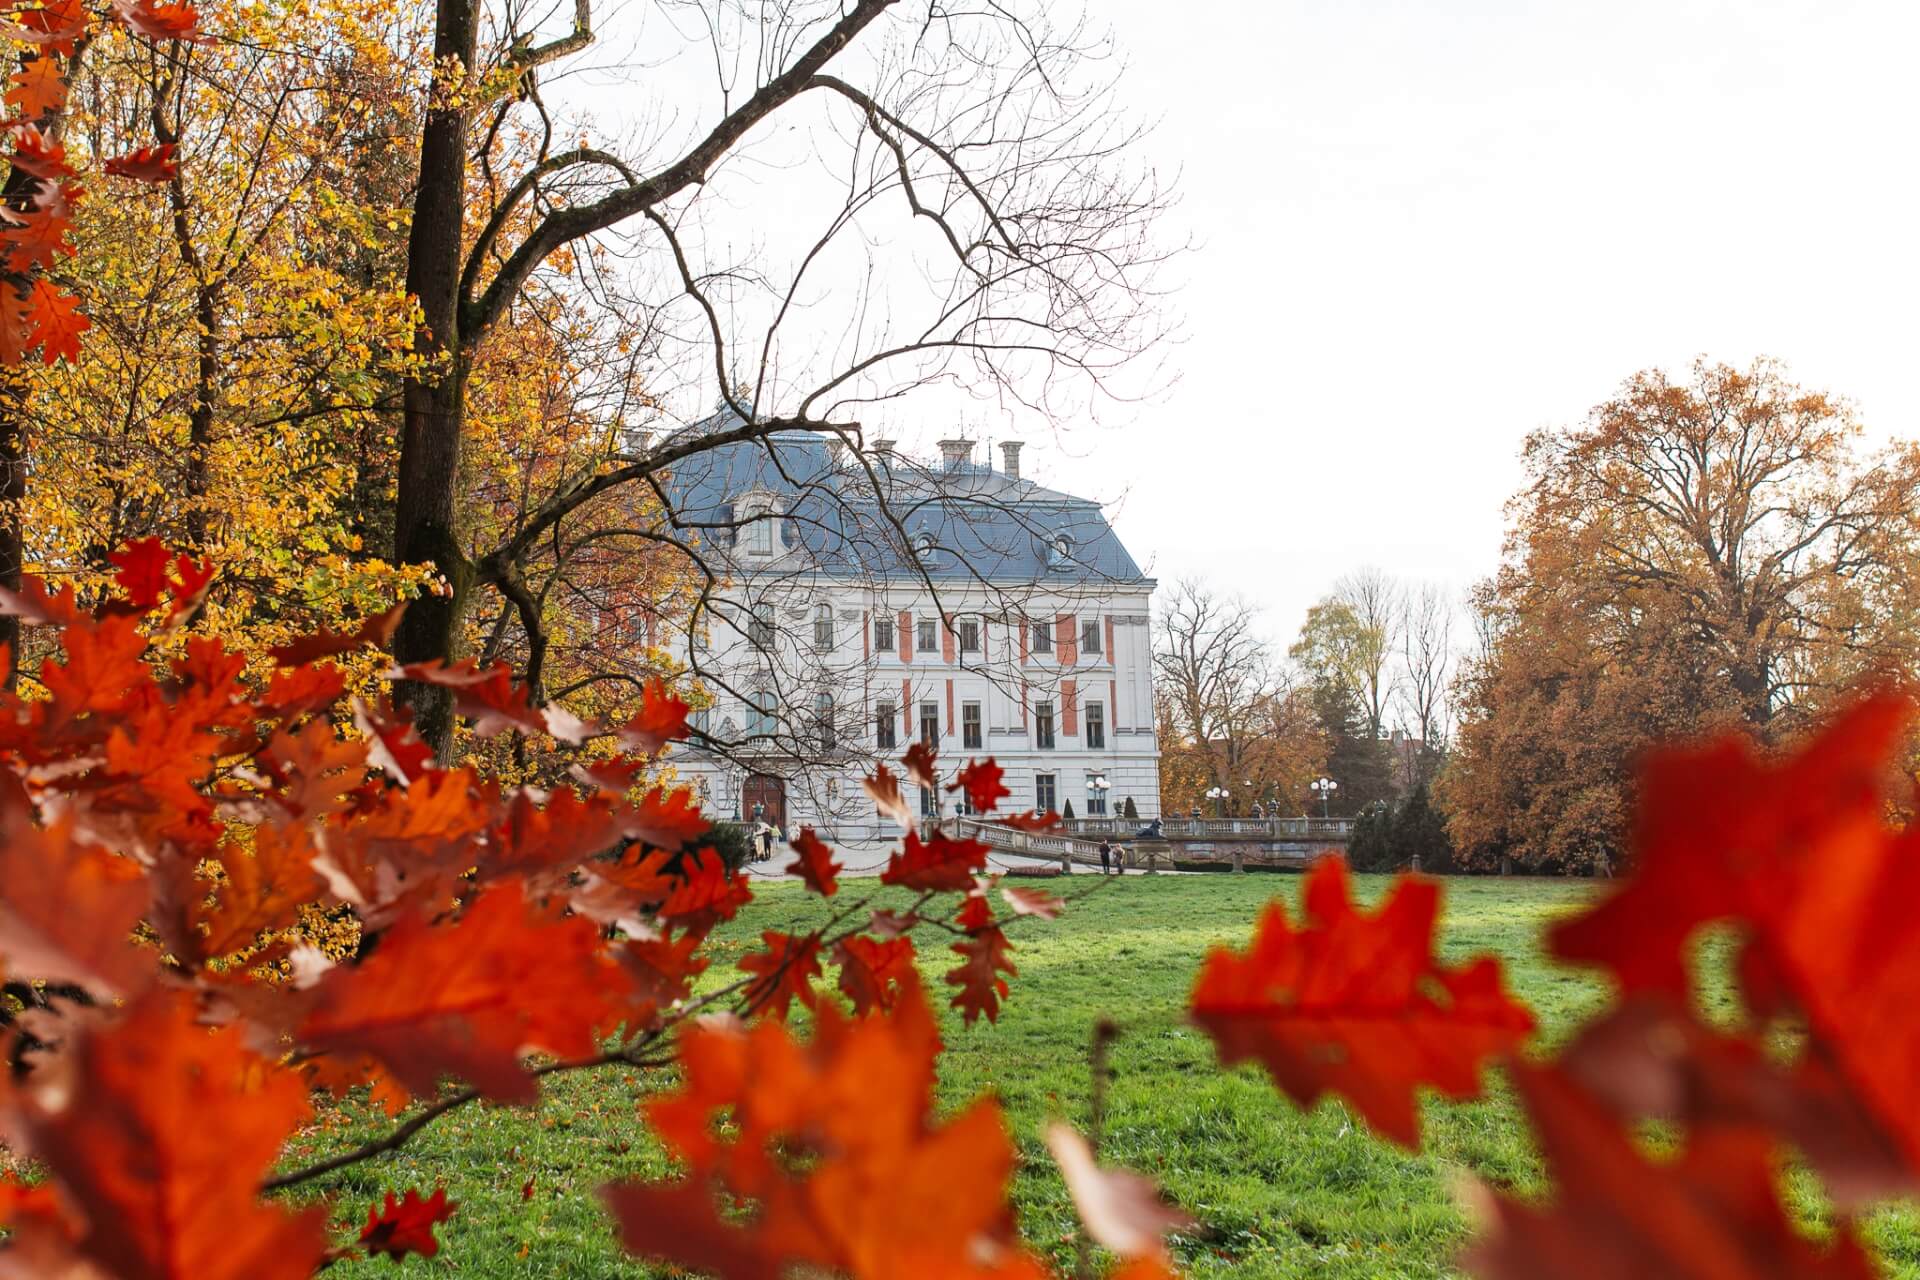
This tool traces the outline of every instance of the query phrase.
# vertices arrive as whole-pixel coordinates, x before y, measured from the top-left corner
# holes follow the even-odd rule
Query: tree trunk
[[[439,0],[436,17],[434,78],[423,130],[419,173],[408,243],[407,287],[422,309],[416,347],[432,363],[404,384],[402,436],[395,505],[395,559],[402,564],[431,565],[452,589],[448,594],[423,593],[410,606],[394,639],[396,656],[402,663],[450,659],[455,653],[472,574],[459,545],[455,519],[467,376],[466,350],[460,324],[458,286],[462,263],[468,118],[463,103],[472,93],[461,81],[476,62],[477,0]],[[451,742],[453,720],[449,690],[403,681],[397,694],[413,710],[421,737],[444,759]]]
[[[0,586],[17,593],[21,586],[24,563],[22,510],[26,494],[27,471],[25,437],[30,385],[28,373],[22,368],[0,369]],[[21,625],[17,616],[0,617],[0,642],[6,650],[4,684],[9,689],[13,688],[20,662]],[[0,288],[14,288],[11,279],[0,279]]]

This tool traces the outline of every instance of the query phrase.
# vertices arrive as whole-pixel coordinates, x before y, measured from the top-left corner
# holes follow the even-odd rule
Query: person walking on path
[[[1103,876],[1109,874],[1111,869],[1111,846],[1109,841],[1103,837],[1099,844],[1098,849]]]

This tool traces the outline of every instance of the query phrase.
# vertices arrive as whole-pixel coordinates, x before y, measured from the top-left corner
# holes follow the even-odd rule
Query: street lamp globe
[[[1321,776],[1310,785],[1311,789],[1320,795],[1323,805],[1323,820],[1329,816],[1329,802],[1331,793],[1338,788],[1338,783],[1334,780],[1325,776]]]

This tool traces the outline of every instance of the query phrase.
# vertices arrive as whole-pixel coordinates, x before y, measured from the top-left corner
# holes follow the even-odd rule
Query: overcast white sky
[[[1920,74],[1920,4],[1755,0],[1298,2],[1195,5],[1108,0],[1100,7],[1130,55],[1133,99],[1164,117],[1152,145],[1163,165],[1183,168],[1181,221],[1200,242],[1183,295],[1188,340],[1172,357],[1182,382],[1122,430],[1074,435],[1031,461],[1066,487],[1117,501],[1122,536],[1163,579],[1199,572],[1261,601],[1282,640],[1337,574],[1363,564],[1464,586],[1494,566],[1521,438],[1534,427],[1575,421],[1637,368],[1686,365],[1698,352],[1741,363],[1762,352],[1784,358],[1799,381],[1852,396],[1875,431],[1911,437],[1920,426],[1915,300],[1920,294]]]
[[[1697,353],[1742,364],[1762,353],[1783,358],[1801,383],[1851,396],[1879,435],[1920,434],[1915,297],[1920,294],[1919,5],[1910,0],[1605,0],[1263,0],[1253,3],[1093,0],[1130,62],[1125,101],[1159,124],[1146,152],[1183,200],[1166,234],[1198,245],[1179,267],[1185,341],[1165,354],[1178,385],[1115,427],[1071,425],[1060,439],[1029,439],[1028,475],[1112,504],[1124,541],[1162,580],[1199,573],[1264,605],[1275,639],[1290,641],[1307,607],[1342,573],[1365,564],[1462,588],[1494,568],[1522,437],[1536,427],[1575,422],[1638,368],[1683,368]],[[662,70],[622,60],[615,35],[603,74],[583,76],[583,91],[608,121],[695,125],[675,113],[713,98],[709,57]],[[731,251],[735,236],[762,242],[771,261],[800,256],[767,213],[803,188],[777,165],[750,169],[735,223],[714,217],[707,238]],[[917,398],[880,410],[869,429],[926,448],[956,427],[938,399]],[[958,424],[964,433],[1004,439],[1008,426],[987,408]],[[805,153],[807,130],[787,126],[785,146]],[[845,297],[853,285],[822,282],[822,298]]]

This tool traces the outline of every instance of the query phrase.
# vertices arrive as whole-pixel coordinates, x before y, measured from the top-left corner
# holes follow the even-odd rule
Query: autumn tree
[[[1376,568],[1365,568],[1343,576],[1328,596],[1312,607],[1289,654],[1317,685],[1339,683],[1361,704],[1372,737],[1383,735],[1396,683],[1393,668],[1403,620],[1403,591],[1399,584]]]
[[[1305,695],[1259,631],[1259,614],[1244,601],[1226,597],[1198,579],[1182,579],[1163,597],[1154,620],[1155,695],[1160,704],[1162,804],[1174,812],[1202,805],[1205,791],[1224,785],[1244,808],[1258,799],[1304,811],[1308,786],[1323,758],[1322,734]]]
[[[659,484],[677,462],[717,446],[795,429],[827,433],[859,455],[865,444],[857,406],[897,397],[935,376],[1002,388],[1035,409],[1066,403],[1062,377],[1095,385],[1144,343],[1143,308],[1158,250],[1144,234],[1161,196],[1124,163],[1129,127],[1110,111],[1100,38],[1038,12],[948,10],[881,0],[758,11],[716,6],[700,40],[671,18],[644,28],[665,44],[638,52],[660,83],[662,65],[718,68],[725,92],[680,104],[636,145],[575,143],[579,130],[550,128],[549,84],[597,38],[592,0],[577,0],[567,28],[534,30],[524,9],[459,0],[437,9],[405,278],[422,311],[416,347],[427,360],[406,382],[395,526],[396,558],[434,569],[445,588],[417,599],[395,643],[407,662],[452,658],[477,594],[505,590],[526,554],[575,508],[618,486]],[[471,380],[486,343],[541,277],[595,260],[595,250],[620,253],[625,267],[597,278],[610,305],[661,318],[680,355],[669,381],[704,412],[718,399],[739,421],[721,431],[675,431],[673,421],[580,470],[505,539],[474,539],[464,525]],[[702,220],[728,202],[753,204],[753,155],[773,156],[802,121],[821,153],[792,158],[824,179],[813,199],[779,202],[780,227],[806,238],[788,269],[728,256],[728,242],[702,236]],[[820,270],[868,270],[865,285],[834,290],[835,317],[801,304]],[[429,741],[444,744],[450,726],[446,696],[430,685],[408,687]],[[505,171],[486,168],[487,139],[513,128],[538,141]],[[669,513],[661,537],[684,547],[698,542],[683,513]],[[892,240],[900,248],[875,260],[852,246]],[[846,335],[823,348],[812,336],[826,330]],[[744,291],[754,306],[737,312],[731,300]]]
[[[1580,428],[1537,434],[1526,447],[1529,483],[1515,501],[1503,568],[1475,599],[1487,642],[1460,677],[1461,729],[1439,793],[1462,856],[1486,866],[1505,858],[1542,869],[1587,870],[1616,867],[1630,804],[1631,763],[1651,743],[1738,723],[1764,741],[1793,736],[1841,689],[1859,680],[1914,671],[1914,611],[1901,586],[1912,574],[1920,454],[1906,444],[1861,457],[1858,424],[1844,402],[1794,386],[1770,361],[1739,370],[1702,361],[1682,385],[1655,371],[1634,376]]]

